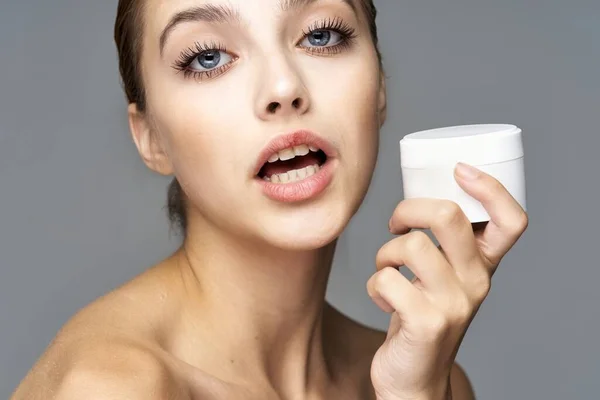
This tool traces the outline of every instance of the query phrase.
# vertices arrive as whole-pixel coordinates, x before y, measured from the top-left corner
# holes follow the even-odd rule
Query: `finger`
[[[396,311],[404,320],[412,312],[419,312],[426,304],[423,294],[417,289],[397,270],[391,267],[387,267],[375,273],[367,282],[367,290],[369,295],[382,310],[389,313]]]
[[[421,199],[408,199],[401,202],[397,207],[391,219],[392,233],[401,232],[411,228],[431,229],[443,249],[447,259],[458,275],[462,278],[475,268],[481,268],[481,254],[476,242],[472,225],[460,207],[455,203],[448,200],[423,198]]]
[[[456,280],[457,278],[451,267],[446,259],[425,233],[418,231],[414,231],[394,239],[385,244],[378,252],[376,258],[376,266],[377,270],[381,270],[387,267],[395,267],[404,265],[408,267],[420,281],[423,287],[435,292],[446,292]]]
[[[456,180],[463,190],[481,203],[488,213],[491,219],[483,231],[477,234],[480,249],[492,269],[496,267],[502,258],[516,242],[528,226],[528,216],[521,206],[501,183],[491,176],[473,167],[459,163],[455,171]]]

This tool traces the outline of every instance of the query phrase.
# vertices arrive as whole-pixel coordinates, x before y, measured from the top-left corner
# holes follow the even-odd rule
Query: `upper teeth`
[[[309,151],[316,152],[320,150],[316,147],[307,145],[303,144],[303,145],[296,146],[282,150],[272,155],[268,160],[269,164],[275,162],[279,160],[284,161],[289,160],[297,156],[303,156],[309,153]]]

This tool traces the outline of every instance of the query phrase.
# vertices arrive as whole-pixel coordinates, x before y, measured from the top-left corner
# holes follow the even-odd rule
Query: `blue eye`
[[[334,46],[338,44],[343,40],[343,36],[339,33],[333,30],[319,29],[320,30],[315,30],[306,35],[305,39],[302,41],[301,45],[304,47],[323,47]]]
[[[185,78],[194,77],[196,81],[213,78],[221,75],[231,68],[237,59],[235,55],[230,53],[223,44],[214,42],[205,42],[207,43],[196,42],[193,47],[183,50],[178,59],[174,62],[173,66],[178,72],[182,72]]]
[[[211,49],[209,50],[205,50],[199,53],[192,61],[189,66],[190,69],[195,70],[201,71],[206,70],[210,70],[219,67],[221,62],[228,63],[232,60],[232,56],[223,51],[216,49]]]

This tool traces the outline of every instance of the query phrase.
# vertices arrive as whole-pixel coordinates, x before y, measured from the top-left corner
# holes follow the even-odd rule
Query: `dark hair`
[[[136,103],[139,112],[145,112],[147,107],[142,77],[141,63],[140,62],[143,49],[144,13],[145,2],[141,0],[119,0],[114,31],[114,37],[118,53],[119,69],[125,94],[129,103]],[[185,195],[177,179],[175,177],[168,187],[167,201],[168,215],[172,226],[178,226],[185,236],[187,228],[187,223],[185,199]],[[378,45],[378,38],[376,22],[377,10],[372,0],[360,0],[361,5],[368,22],[371,36],[376,50],[379,63],[381,68],[382,60]]]

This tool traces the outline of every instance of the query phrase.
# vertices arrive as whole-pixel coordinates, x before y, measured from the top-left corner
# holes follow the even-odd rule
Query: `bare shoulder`
[[[65,324],[13,394],[12,400],[29,400],[112,399],[116,398],[186,400],[184,388],[160,351],[160,347],[153,338],[156,334],[155,330],[162,317],[156,313],[166,312],[155,310],[170,306],[163,301],[164,307],[153,307],[152,302],[160,301],[160,290],[153,282],[159,281],[148,271],[121,287],[99,298],[82,309]]]
[[[186,396],[184,387],[164,362],[147,350],[130,345],[113,344],[101,346],[91,354],[80,358],[75,366],[65,373],[57,391],[57,400],[95,399],[99,400],[123,398],[132,399],[141,399],[190,400]]]
[[[90,340],[89,345],[85,346],[71,344],[64,348],[50,348],[45,355],[29,374],[13,395],[12,400],[39,400],[44,399],[67,400],[83,399],[98,400],[122,398],[133,399],[153,399],[186,400],[183,387],[166,363],[150,350],[141,345],[114,338],[103,341]]]

